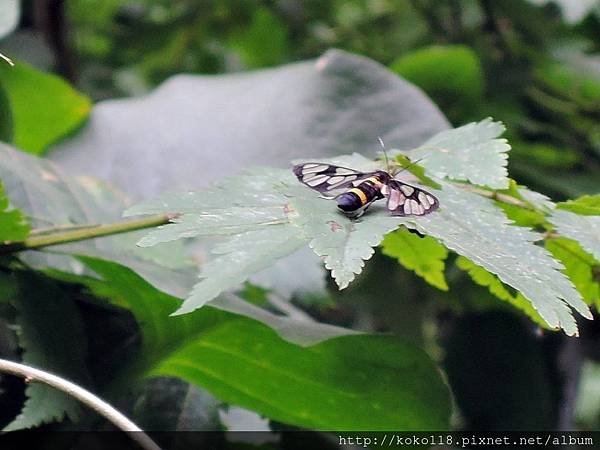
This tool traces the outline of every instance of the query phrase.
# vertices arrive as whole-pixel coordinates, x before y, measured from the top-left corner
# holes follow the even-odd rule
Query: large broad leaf
[[[23,363],[61,375],[80,383],[87,381],[84,362],[85,342],[81,320],[74,302],[66,296],[52,281],[35,274],[25,273],[18,276],[18,293],[15,303],[17,312],[19,345],[23,350]],[[72,421],[78,419],[80,406],[74,398],[63,392],[39,383],[31,383],[26,390],[27,399],[20,415],[4,429],[8,431],[34,427],[49,422],[62,420],[66,414]]]
[[[0,83],[3,87],[9,100],[14,124],[13,141],[16,146],[29,152],[36,154],[42,153],[47,147],[75,129],[87,116],[91,108],[90,100],[82,94],[73,89],[69,84],[57,76],[44,73],[23,62],[19,62],[13,67],[0,63]]]
[[[83,224],[105,223],[118,220],[127,203],[122,194],[89,178],[75,178],[64,175],[52,162],[19,152],[4,144],[0,144],[0,179],[4,181],[7,193],[16,205],[28,216],[35,227],[42,228]],[[196,280],[196,269],[184,263],[185,252],[179,246],[171,244],[168,248],[136,249],[135,242],[144,235],[136,232],[124,235],[91,240],[80,243],[50,247],[42,251],[21,252],[20,257],[36,269],[53,268],[77,274],[85,273],[84,267],[72,254],[98,256],[113,260],[130,267],[155,286],[171,295],[184,296],[192,289]],[[351,330],[315,322],[301,321],[269,312],[232,295],[225,295],[213,304],[224,310],[243,315],[267,324],[287,339],[305,345],[332,337],[355,332]],[[305,267],[307,259],[303,257],[302,264],[295,260],[291,267]],[[318,284],[322,284],[322,280],[310,265],[308,271],[313,270],[312,277],[316,278]],[[175,262],[173,252],[177,257]]]
[[[436,367],[423,351],[391,337],[361,335],[340,337],[306,348],[288,343],[267,327],[255,321],[208,307],[187,315],[173,317],[168,315],[179,305],[179,300],[158,291],[130,270],[117,264],[92,258],[82,258],[83,262],[103,279],[81,279],[96,295],[107,298],[120,306],[131,310],[142,330],[142,352],[122,375],[130,384],[132,377],[165,375],[179,377],[202,386],[224,401],[242,406],[279,421],[303,427],[327,430],[438,430],[447,428],[450,411],[449,391]]]
[[[434,45],[407,53],[392,63],[391,69],[395,72],[422,88],[441,108],[451,119],[462,119],[473,116],[482,100],[484,89],[484,76],[481,64],[475,52],[467,46],[461,45]]]
[[[374,61],[333,49],[318,59],[255,72],[215,76],[180,75],[170,79],[147,97],[101,102],[96,105],[84,130],[72,139],[55,147],[50,157],[73,171],[112,182],[129,194],[138,198],[150,198],[168,191],[195,189],[254,165],[287,167],[292,158],[313,158],[359,151],[374,154],[379,149],[376,137],[381,136],[389,147],[412,148],[448,125],[438,109],[417,89]]]
[[[162,196],[156,200],[144,202],[128,210],[126,214],[147,214],[161,212],[184,212],[179,222],[155,230],[139,244],[146,245],[204,233],[229,237],[217,250],[219,270],[200,273],[203,278],[186,301],[181,312],[199,308],[225,290],[233,288],[259,268],[263,267],[269,257],[274,261],[282,256],[282,252],[292,252],[303,238],[324,261],[340,288],[346,287],[363,266],[385,234],[402,224],[434,237],[450,249],[468,258],[523,294],[550,327],[563,328],[569,334],[577,334],[576,322],[571,313],[571,307],[590,318],[589,310],[572,284],[560,271],[562,267],[547,251],[534,244],[543,237],[527,229],[511,225],[505,214],[490,200],[449,183],[440,181],[441,190],[429,189],[440,199],[440,210],[423,217],[392,218],[384,208],[375,206],[358,221],[351,221],[338,212],[334,202],[320,198],[315,192],[299,184],[288,171],[263,169],[238,176],[204,192]],[[500,126],[484,121],[441,133],[430,142],[451,142],[457,149],[464,138],[466,146],[462,152],[466,166],[461,169],[462,173],[493,177],[493,173],[499,173],[490,162],[495,161],[504,172],[504,158],[478,159],[477,153],[494,153],[499,145],[496,135]],[[270,252],[264,240],[249,240],[245,232],[258,233],[261,228],[279,239],[288,235],[290,248],[277,244]],[[358,154],[327,161],[362,170],[373,170],[375,163]],[[240,248],[250,259],[254,253],[257,259],[236,266],[239,257],[235,251]],[[449,159],[433,157],[430,164],[438,163],[443,168],[436,172],[450,175],[445,168]],[[229,271],[235,271],[236,277],[230,277]],[[226,272],[222,269],[236,265]]]
[[[28,236],[30,229],[29,225],[21,211],[12,207],[8,198],[4,193],[3,186],[0,181],[0,242],[11,241],[18,241],[23,240]]]

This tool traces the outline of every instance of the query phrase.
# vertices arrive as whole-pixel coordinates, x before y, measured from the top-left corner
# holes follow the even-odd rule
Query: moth
[[[349,217],[355,219],[364,214],[371,204],[380,199],[387,198],[386,206],[391,215],[398,216],[423,216],[436,210],[439,205],[438,199],[429,192],[406,183],[395,179],[389,171],[379,170],[371,172],[363,172],[348,168],[324,163],[312,162],[308,162],[293,166],[293,172],[301,183],[319,192],[324,198],[336,199],[338,208]]]

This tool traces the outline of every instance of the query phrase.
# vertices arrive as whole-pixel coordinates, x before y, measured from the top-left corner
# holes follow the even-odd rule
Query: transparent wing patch
[[[382,187],[382,193],[387,199],[387,208],[393,215],[400,216],[406,216],[410,215],[421,216],[428,214],[436,210],[439,206],[439,202],[437,198],[428,192],[421,189],[400,181],[392,179]]]
[[[308,162],[294,166],[293,171],[300,182],[313,189],[319,192],[326,198],[333,198],[353,187],[357,186],[376,173],[372,172],[367,173],[348,168],[322,163],[312,162]]]

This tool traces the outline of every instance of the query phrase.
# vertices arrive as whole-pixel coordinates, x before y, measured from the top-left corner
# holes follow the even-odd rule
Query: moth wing
[[[300,182],[313,189],[321,193],[324,198],[334,198],[351,188],[356,186],[374,174],[373,172],[367,173],[344,167],[322,163],[312,162],[308,162],[294,166],[293,171]]]
[[[421,216],[428,214],[436,210],[439,206],[439,202],[437,198],[429,192],[403,182],[396,180],[391,180],[382,188],[382,192],[387,199],[387,208],[394,216],[406,216],[410,215]]]

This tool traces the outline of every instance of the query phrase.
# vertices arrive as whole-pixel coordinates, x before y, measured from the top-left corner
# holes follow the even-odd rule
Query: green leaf
[[[92,258],[81,259],[103,279],[80,279],[97,295],[110,299],[116,304],[131,310],[142,330],[142,351],[122,377],[127,383],[139,376],[176,376],[203,387],[225,402],[242,406],[275,420],[302,427],[329,430],[430,430],[447,429],[450,410],[449,392],[439,371],[423,351],[391,337],[359,335],[335,338],[307,348],[300,347],[284,341],[266,326],[243,317],[217,310],[209,306],[182,316],[168,316],[179,304],[179,300],[158,291],[130,270],[117,264]]]
[[[85,368],[85,339],[82,325],[76,305],[52,281],[33,273],[18,274],[18,295],[15,303],[19,328],[17,333],[20,347],[24,350],[22,358],[24,363],[65,377],[75,382],[88,380]],[[60,421],[66,416],[73,421],[78,419],[80,412],[80,406],[77,400],[63,392],[39,383],[30,383],[26,389],[27,399],[21,412],[4,430],[10,431],[34,427],[55,421]]]
[[[506,166],[510,147],[506,140],[496,138],[505,131],[503,124],[487,119],[477,123],[472,123],[439,133],[409,153],[411,160],[421,160],[421,165],[427,169],[428,173],[441,178],[447,177],[456,180],[465,180],[475,184],[488,186],[495,189],[502,189],[507,188],[509,183]]]
[[[7,196],[5,195],[2,183],[0,183],[0,242],[11,241],[20,241],[25,239],[29,235],[30,227],[22,212],[12,206]]]
[[[267,8],[259,7],[254,10],[250,26],[236,33],[230,40],[231,47],[238,51],[246,67],[251,68],[265,67],[280,64],[290,53],[286,26],[274,15]]]
[[[587,304],[595,306],[597,310],[600,310],[600,285],[597,273],[600,273],[600,263],[591,255],[583,250],[577,242],[566,238],[554,238],[545,240],[545,247],[565,266],[564,273],[569,277],[583,297]]]
[[[415,234],[410,232],[405,228],[401,228],[396,231],[387,235],[382,244],[382,250],[385,255],[395,258],[407,269],[415,271],[415,273],[423,278],[430,284],[446,292],[448,288],[444,275],[445,261],[448,255],[447,249],[433,238],[426,236],[422,238]]]
[[[423,89],[440,107],[448,116],[454,119],[462,119],[472,116],[475,108],[482,99],[484,88],[484,76],[477,54],[465,45],[437,45],[420,49],[409,53],[396,60],[391,66],[392,70]]]
[[[564,236],[575,240],[579,242],[585,251],[591,253],[600,262],[600,216],[584,216],[563,210],[555,210],[548,219],[555,226],[558,233]]]
[[[557,208],[569,211],[577,214],[584,215],[600,215],[600,194],[595,195],[585,195],[574,200],[569,200],[565,202],[557,203],[556,206]]]
[[[54,75],[43,73],[23,62],[17,62],[14,68],[4,64],[0,65],[0,83],[4,88],[10,102],[13,116],[14,128],[13,142],[18,147],[31,153],[40,154],[44,152],[47,147],[72,131],[81,124],[90,112],[91,104],[90,100],[82,94],[76,91],[65,81]]]
[[[442,183],[443,189],[439,191],[433,191],[440,201],[440,211],[417,219],[405,218],[401,221],[407,226],[436,238],[448,248],[465,257],[494,274],[503,282],[520,291],[531,303],[548,325],[554,328],[562,327],[568,335],[577,335],[577,326],[572,314],[571,307],[587,318],[592,318],[589,310],[567,277],[560,272],[562,266],[544,249],[534,244],[543,237],[527,229],[512,225],[500,209],[496,208],[490,200],[446,183]]]
[[[456,259],[457,266],[462,270],[467,272],[474,282],[481,286],[487,287],[490,292],[498,298],[507,302],[527,315],[537,324],[544,328],[549,328],[546,323],[532,306],[531,302],[520,293],[512,294],[507,287],[496,276],[483,268],[475,264],[466,257],[461,256]]]

